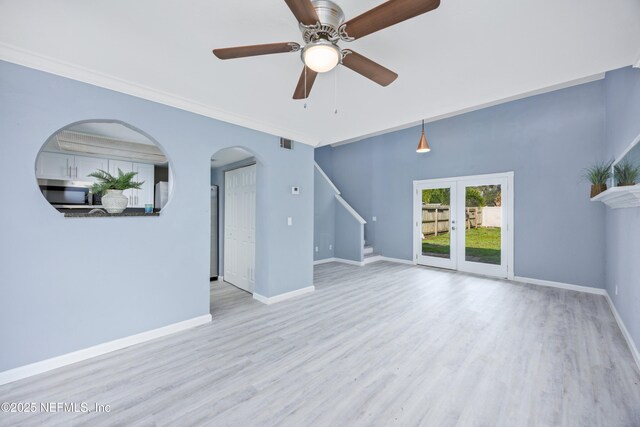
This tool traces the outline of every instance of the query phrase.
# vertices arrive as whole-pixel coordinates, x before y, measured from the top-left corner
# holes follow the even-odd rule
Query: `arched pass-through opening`
[[[256,291],[256,220],[259,207],[256,195],[261,172],[261,163],[252,151],[243,147],[230,147],[219,150],[211,158],[211,237],[210,268],[211,290],[211,310],[222,310],[251,299],[251,295]]]
[[[95,119],[72,123],[58,130],[45,141],[35,160],[35,173],[38,186],[44,198],[53,208],[67,216],[82,216],[112,214],[158,214],[168,203],[173,185],[170,160],[158,142],[148,134],[125,122],[106,119]],[[111,202],[113,189],[118,193],[118,206],[112,206]],[[114,181],[122,174],[130,176],[126,183]]]

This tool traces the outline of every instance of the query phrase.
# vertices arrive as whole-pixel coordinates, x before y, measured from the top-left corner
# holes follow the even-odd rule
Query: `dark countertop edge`
[[[156,217],[161,216],[159,212],[148,213],[140,212],[125,212],[117,214],[95,214],[72,212],[64,212],[63,214],[65,218],[98,218],[121,217]]]

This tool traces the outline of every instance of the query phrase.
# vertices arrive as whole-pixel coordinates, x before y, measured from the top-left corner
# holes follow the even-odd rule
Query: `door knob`
[[[455,227],[451,227],[452,231],[455,231]]]

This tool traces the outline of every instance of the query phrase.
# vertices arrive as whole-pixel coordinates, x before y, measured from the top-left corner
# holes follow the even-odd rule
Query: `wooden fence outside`
[[[423,236],[436,235],[449,232],[450,228],[450,207],[446,205],[434,204],[426,204],[422,206],[422,232]],[[476,207],[466,207],[466,217],[465,226],[467,229],[476,228],[482,225],[482,208]]]

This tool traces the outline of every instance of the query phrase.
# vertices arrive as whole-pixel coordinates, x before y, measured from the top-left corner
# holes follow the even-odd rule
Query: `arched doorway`
[[[226,282],[252,295],[255,290],[256,204],[257,172],[258,168],[256,156],[248,149],[241,147],[229,147],[216,152],[211,159],[211,278]]]

